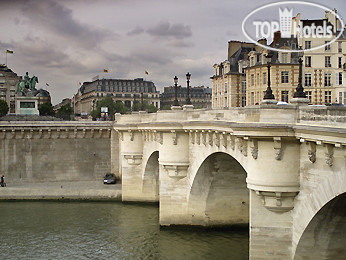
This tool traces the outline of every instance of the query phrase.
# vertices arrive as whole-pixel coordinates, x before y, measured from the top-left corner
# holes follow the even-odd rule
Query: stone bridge
[[[259,107],[236,108],[229,110],[197,110],[163,111],[153,114],[139,113],[130,115],[118,116],[113,128],[119,135],[119,151],[120,173],[122,177],[122,201],[132,201],[159,202],[159,218],[161,226],[180,225],[215,226],[250,225],[250,259],[339,259],[346,254],[344,247],[346,186],[345,156],[346,136],[346,108],[309,106],[266,106]]]

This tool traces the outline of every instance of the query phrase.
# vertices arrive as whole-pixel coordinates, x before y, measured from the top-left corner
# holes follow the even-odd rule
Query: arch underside
[[[249,223],[249,192],[246,185],[246,173],[242,166],[232,157],[225,153],[218,152],[212,154],[205,159],[199,168],[195,176],[190,193],[188,207],[188,214],[191,219],[191,225],[211,226],[226,225],[237,225],[241,224],[246,225]]]
[[[155,201],[155,202],[159,200],[159,165],[158,161],[159,157],[159,152],[155,150],[150,156],[148,160],[144,171],[143,180],[142,192],[143,196],[148,198],[151,201]]]
[[[327,203],[314,217],[310,222],[299,241],[294,258],[295,260],[308,259],[345,259],[346,253],[345,243],[346,241],[345,237],[346,227],[346,193],[343,193]]]

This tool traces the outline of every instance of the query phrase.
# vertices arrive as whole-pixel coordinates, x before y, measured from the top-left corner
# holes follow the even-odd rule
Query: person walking
[[[6,185],[4,175],[1,176],[1,182],[0,180],[1,187],[6,187]]]

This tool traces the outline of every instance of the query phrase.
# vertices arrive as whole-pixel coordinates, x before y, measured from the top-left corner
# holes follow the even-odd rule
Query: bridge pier
[[[122,201],[145,201],[145,199],[139,191],[142,189],[142,166],[143,148],[143,144],[142,135],[138,132],[130,130],[126,131],[119,132],[120,144],[120,158],[121,162],[122,182]]]
[[[177,225],[186,224],[186,220],[187,196],[189,188],[187,177],[189,165],[189,143],[188,134],[181,131],[171,131],[169,132],[163,132],[162,135],[163,141],[159,151],[160,155],[159,161],[160,167],[160,225],[164,226],[169,225]]]

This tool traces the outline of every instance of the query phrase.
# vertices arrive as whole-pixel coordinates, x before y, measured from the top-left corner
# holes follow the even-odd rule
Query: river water
[[[203,230],[159,229],[158,208],[152,205],[126,204],[115,202],[50,202],[35,201],[31,202],[0,202],[0,259],[185,259],[248,259],[248,230]]]

